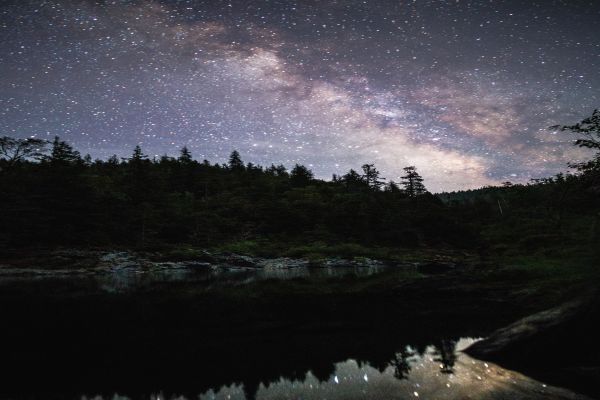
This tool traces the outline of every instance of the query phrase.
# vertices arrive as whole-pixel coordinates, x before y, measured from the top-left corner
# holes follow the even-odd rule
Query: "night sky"
[[[548,131],[550,125],[576,123],[600,106],[600,1],[555,0],[519,1],[418,0],[228,1],[110,1],[0,1],[0,136],[51,138],[57,135],[94,157],[128,156],[137,143],[149,156],[176,155],[182,146],[188,146],[196,159],[223,163],[234,148],[244,159],[261,165],[304,163],[322,179],[372,161],[388,179],[398,180],[406,165],[416,165],[430,191],[473,188],[505,181],[522,182],[566,170],[566,163],[589,155],[570,145],[571,135]]]

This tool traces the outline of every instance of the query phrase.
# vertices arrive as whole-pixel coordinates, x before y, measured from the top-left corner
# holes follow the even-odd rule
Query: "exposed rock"
[[[119,287],[128,288],[155,281],[160,282],[178,280],[189,280],[208,279],[222,273],[235,273],[238,280],[240,273],[247,274],[244,279],[284,279],[305,276],[311,273],[310,268],[324,268],[328,274],[336,275],[353,271],[357,274],[371,273],[387,265],[380,261],[364,257],[357,257],[353,259],[329,258],[315,263],[303,258],[266,258],[254,257],[232,253],[218,253],[212,254],[200,249],[189,248],[163,252],[138,252],[122,250],[94,250],[64,249],[37,254],[27,259],[17,257],[18,264],[11,261],[0,269],[0,278],[5,279],[25,278],[33,276],[49,278],[73,275],[93,275],[96,279],[105,283],[107,287]]]
[[[217,264],[221,264],[227,266],[231,266],[249,268],[258,268],[259,266],[260,259],[248,256],[231,253],[223,253],[225,254],[216,255],[215,258]]]
[[[285,257],[283,258],[263,259],[258,262],[258,265],[266,270],[290,269],[295,268],[304,268],[309,266],[308,260],[302,259],[294,259]]]
[[[199,269],[205,269],[209,268],[210,269],[214,269],[218,267],[209,262],[199,261],[187,261],[178,263],[186,268]]]
[[[322,261],[318,263],[313,263],[312,266],[328,268],[376,268],[385,266],[384,262],[377,260],[372,259],[365,257],[356,257],[352,259],[342,258],[329,258]]]
[[[196,261],[192,261],[172,262],[171,261],[167,262],[152,263],[151,268],[155,270],[164,270],[169,271],[167,270],[188,269],[210,269],[214,266],[211,264],[206,262]]]
[[[600,394],[600,389],[593,383],[600,380],[600,354],[595,333],[600,322],[600,300],[596,295],[569,302],[554,308],[531,315],[493,333],[487,338],[474,344],[464,351],[470,355],[481,359],[493,361],[551,383],[582,388],[589,394],[596,396]]]
[[[382,261],[369,258],[365,257],[356,257],[353,261],[354,266],[364,268],[375,268],[382,267],[385,265]]]
[[[330,259],[326,259],[322,264],[323,267],[330,268],[337,268],[352,267],[354,266],[352,262],[352,260],[339,258],[332,258]]]
[[[99,259],[98,267],[105,269],[117,270],[131,268],[142,268],[142,266],[147,260],[142,260],[133,254],[128,252],[110,252],[102,255]]]
[[[582,301],[578,300],[529,316],[496,331],[487,338],[474,344],[465,351],[474,356],[485,358],[497,356],[503,357],[507,357],[509,351],[520,343],[527,341],[531,341],[535,336],[567,323],[577,315],[577,311],[582,307]]]

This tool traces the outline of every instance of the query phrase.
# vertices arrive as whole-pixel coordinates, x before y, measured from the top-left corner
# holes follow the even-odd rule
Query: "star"
[[[196,158],[223,163],[234,148],[248,161],[258,165],[309,164],[317,177],[326,179],[366,163],[375,163],[384,176],[396,180],[406,165],[416,165],[432,191],[473,188],[505,181],[522,182],[564,171],[567,162],[582,156],[582,150],[570,146],[570,137],[549,134],[548,125],[576,123],[598,106],[600,79],[599,9],[590,2],[522,2],[509,0],[487,3],[472,1],[450,2],[347,1],[300,2],[287,0],[277,2],[241,1],[219,2],[181,1],[32,1],[5,1],[0,8],[0,130],[11,137],[48,139],[57,135],[94,158],[127,157],[138,143],[149,154],[174,156],[185,144]]]

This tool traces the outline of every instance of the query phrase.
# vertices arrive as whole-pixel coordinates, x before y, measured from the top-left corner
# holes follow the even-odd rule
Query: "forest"
[[[335,251],[336,255],[388,257],[399,249],[428,248],[447,248],[506,253],[555,252],[567,248],[571,251],[586,251],[600,247],[600,157],[597,153],[590,161],[569,166],[572,172],[519,184],[505,183],[501,186],[459,192],[431,194],[414,166],[407,166],[401,182],[386,181],[372,163],[341,176],[334,175],[330,181],[316,179],[307,167],[298,164],[289,170],[283,165],[261,166],[243,162],[238,151],[232,151],[228,164],[213,164],[206,160],[197,161],[185,146],[177,158],[165,156],[151,160],[138,145],[128,158],[111,157],[107,160],[92,160],[89,155],[83,156],[68,143],[56,137],[52,143],[37,139],[17,139],[5,136],[0,139],[0,227],[0,248],[57,247],[117,247],[143,249],[186,248],[216,248],[252,254],[306,256]],[[576,134],[575,145],[599,150],[600,112],[595,111],[592,116],[575,125],[552,128]]]

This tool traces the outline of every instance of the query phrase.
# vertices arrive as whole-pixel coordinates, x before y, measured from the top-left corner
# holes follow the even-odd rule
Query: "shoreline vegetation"
[[[591,161],[570,165],[576,172],[532,181],[527,184],[505,182],[502,186],[447,193],[431,194],[414,166],[405,167],[401,182],[385,181],[373,163],[362,165],[360,173],[353,169],[341,176],[334,175],[330,181],[315,179],[308,167],[297,164],[289,171],[282,165],[261,166],[244,162],[237,151],[232,152],[227,165],[194,160],[189,148],[183,147],[178,158],[165,156],[150,160],[137,145],[130,158],[101,160],[83,156],[69,144],[57,137],[51,143],[38,139],[19,139],[0,137],[0,146],[0,249],[47,247],[83,248],[92,247],[189,252],[204,249],[268,257],[286,256],[316,258],[324,256],[391,258],[403,253],[425,249],[455,249],[498,257],[539,254],[547,256],[595,251],[600,247],[600,151]],[[600,110],[577,125],[553,128],[574,132],[583,137],[575,142],[579,146],[600,150]]]
[[[86,248],[91,247],[167,251],[175,257],[191,255],[198,249],[271,257],[283,256],[317,258],[323,256],[394,258],[404,253],[426,249],[447,249],[490,254],[496,256],[541,253],[548,255],[593,250],[600,242],[600,214],[597,203],[600,187],[598,166],[582,168],[579,172],[532,181],[525,185],[506,182],[501,186],[456,192],[433,194],[426,191],[423,180],[413,167],[407,167],[403,183],[385,182],[373,164],[364,164],[362,175],[353,170],[330,181],[315,179],[306,167],[297,164],[290,173],[282,166],[262,167],[243,163],[235,150],[228,164],[220,165],[194,161],[186,147],[178,159],[166,157],[150,161],[137,146],[131,158],[119,161],[115,156],[106,161],[83,158],[67,143],[55,138],[50,156],[43,156],[39,162],[24,160],[12,162],[0,157],[1,214],[0,250],[42,247]]]

